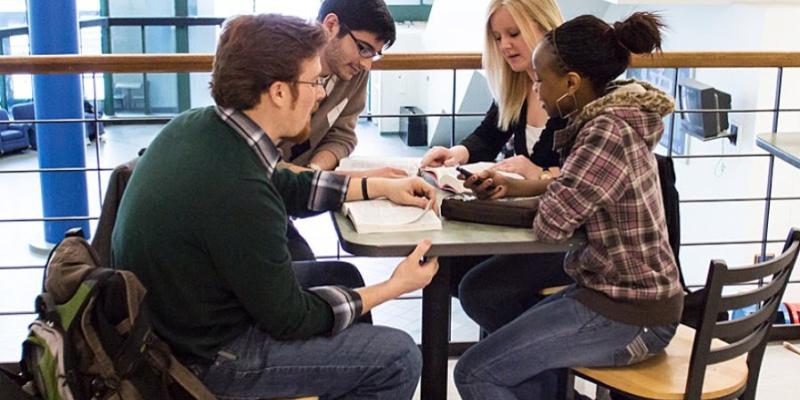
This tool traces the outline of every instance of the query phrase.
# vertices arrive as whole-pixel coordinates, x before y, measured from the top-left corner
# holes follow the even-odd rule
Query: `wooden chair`
[[[755,398],[757,382],[770,328],[800,250],[800,230],[792,229],[781,255],[769,261],[741,268],[730,268],[722,261],[712,260],[706,284],[707,292],[701,316],[702,320],[696,332],[687,326],[681,324],[675,337],[663,353],[637,364],[626,367],[594,368],[572,368],[575,374],[597,384],[636,398],[655,399],[735,399],[751,400]],[[758,311],[738,320],[717,322],[716,317],[718,313],[754,305],[760,305]],[[769,277],[769,281],[758,287],[734,294],[723,294],[723,287],[747,283],[754,285]]]

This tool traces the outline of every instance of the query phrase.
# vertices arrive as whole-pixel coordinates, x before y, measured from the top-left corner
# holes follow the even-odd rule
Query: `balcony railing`
[[[138,54],[134,55],[69,55],[47,56],[0,56],[0,74],[47,74],[64,73],[87,74],[114,73],[176,73],[207,72],[211,70],[213,58],[211,54]],[[679,68],[773,68],[777,70],[775,86],[774,107],[768,108],[723,110],[730,113],[772,113],[772,131],[777,132],[780,113],[794,113],[800,110],[781,107],[781,90],[785,68],[800,68],[800,53],[788,52],[670,52],[652,56],[634,56],[631,68],[674,68],[676,75]],[[722,158],[748,158],[768,160],[764,196],[733,198],[683,199],[682,204],[709,204],[739,202],[764,202],[762,231],[753,240],[686,242],[681,246],[718,246],[748,244],[759,244],[761,249],[760,256],[766,256],[768,244],[783,243],[783,237],[768,238],[771,206],[776,202],[798,201],[800,197],[788,196],[779,197],[773,196],[773,186],[775,162],[774,156],[765,153],[680,155],[672,152],[672,137],[667,152],[677,159]],[[453,87],[451,112],[426,114],[420,116],[439,116],[452,118],[450,142],[455,142],[455,118],[461,116],[473,116],[477,114],[457,113],[455,90],[458,70],[475,70],[481,68],[481,55],[476,53],[420,53],[416,54],[389,54],[372,66],[374,71],[408,70],[452,70]],[[115,117],[98,122],[167,122],[168,117]],[[800,325],[775,330],[777,337],[800,338]],[[31,169],[0,171],[0,174],[71,171],[75,169]],[[0,222],[38,221],[53,220],[44,218],[16,218],[12,219],[0,219]],[[103,166],[98,162],[98,167],[82,169],[86,171],[96,171],[99,179],[100,171],[109,171],[115,166]],[[363,118],[398,118],[397,114],[373,114],[363,116]],[[49,123],[89,121],[99,120],[47,120],[22,122]],[[0,266],[0,270],[36,268],[36,266]],[[718,112],[722,110],[687,110],[676,110],[686,113]],[[69,219],[96,219],[98,216],[74,216]],[[0,312],[0,316],[27,313],[28,312]],[[676,132],[676,118],[671,118],[672,132]],[[800,281],[795,280],[790,283],[796,286]],[[672,95],[677,92],[677,80]]]

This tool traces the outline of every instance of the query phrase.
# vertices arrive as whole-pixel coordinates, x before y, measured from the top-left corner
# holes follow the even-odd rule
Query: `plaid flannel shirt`
[[[556,149],[570,150],[558,179],[551,184],[541,199],[538,213],[533,225],[535,238],[545,241],[561,241],[571,236],[575,230],[584,227],[588,245],[569,254],[565,260],[565,270],[581,286],[601,293],[614,300],[628,302],[664,300],[682,294],[676,264],[669,245],[655,158],[652,150],[663,132],[662,116],[672,110],[673,101],[661,92],[653,93],[648,85],[638,84],[634,94],[623,90],[601,98],[586,106],[568,127],[556,133]]]

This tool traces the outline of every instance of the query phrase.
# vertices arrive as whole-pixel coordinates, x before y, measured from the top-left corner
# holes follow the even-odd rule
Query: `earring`
[[[557,109],[559,113],[560,118],[565,119],[569,118],[578,112],[578,103],[574,93],[567,92],[563,95],[557,99],[555,104]],[[563,113],[560,103],[564,98],[571,98],[573,103],[572,108],[571,106],[572,110],[566,114]]]

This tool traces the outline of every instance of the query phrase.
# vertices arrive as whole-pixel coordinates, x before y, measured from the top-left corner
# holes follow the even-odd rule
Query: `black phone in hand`
[[[464,168],[458,165],[455,169],[465,177],[465,180],[469,178],[474,175],[473,173]],[[481,179],[477,179],[474,183],[474,185],[478,186],[478,185],[482,184],[483,180]],[[490,187],[486,190],[491,191],[495,189],[495,185],[490,185]]]

